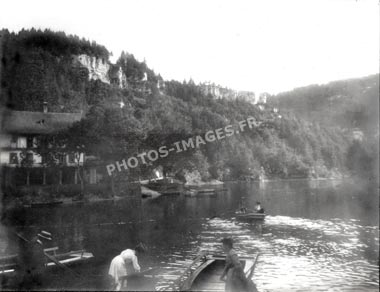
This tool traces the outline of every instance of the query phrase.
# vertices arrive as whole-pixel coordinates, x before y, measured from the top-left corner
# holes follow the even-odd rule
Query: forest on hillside
[[[301,117],[310,121],[315,121],[321,124],[328,125],[335,125],[344,128],[359,128],[367,133],[374,133],[378,132],[378,116],[379,94],[379,74],[366,77],[332,82],[322,85],[310,85],[305,87],[297,88],[291,91],[281,93],[276,96],[272,96],[269,100],[271,105],[279,107],[284,111],[287,110],[294,112]]]
[[[184,179],[190,175],[206,180],[211,179],[233,180],[250,177],[257,178],[262,167],[269,178],[316,177],[337,177],[341,174],[354,173],[368,175],[373,174],[373,149],[352,141],[351,133],[337,123],[325,124],[305,118],[303,112],[311,109],[306,107],[299,109],[297,100],[302,100],[304,94],[295,91],[293,104],[282,105],[282,97],[262,109],[246,101],[217,99],[210,95],[204,95],[200,87],[192,81],[166,81],[148,67],[146,63],[136,60],[133,55],[122,52],[116,64],[121,67],[127,78],[128,86],[123,89],[100,81],[88,80],[88,69],[73,67],[71,60],[73,55],[80,54],[108,58],[110,53],[102,46],[75,36],[68,36],[61,32],[24,30],[17,34],[2,30],[1,35],[1,98],[3,106],[17,110],[41,110],[42,101],[47,101],[51,110],[57,112],[75,112],[83,110],[87,115],[70,129],[51,138],[67,145],[67,149],[80,149],[99,158],[104,164],[112,163],[139,153],[229,125],[251,117],[263,122],[260,126],[241,135],[235,135],[221,141],[206,144],[198,148],[171,155],[127,172],[122,172],[114,175],[131,179],[148,176],[155,167],[162,166],[165,173]],[[355,160],[366,161],[358,168]],[[279,112],[274,111],[274,107],[279,107]],[[319,97],[323,101],[323,91]],[[120,101],[126,106],[121,108]],[[294,96],[291,91],[287,96]]]
[[[294,113],[301,118],[306,121],[317,123],[324,127],[329,127],[333,126],[338,127],[348,133],[358,132],[363,134],[361,141],[353,141],[349,146],[347,153],[347,161],[346,166],[350,172],[369,178],[373,177],[377,173],[378,167],[378,157],[379,149],[378,145],[379,137],[379,74],[359,78],[336,81],[321,85],[311,85],[299,88],[270,97],[268,102],[272,106],[279,107],[284,112],[290,112]]]

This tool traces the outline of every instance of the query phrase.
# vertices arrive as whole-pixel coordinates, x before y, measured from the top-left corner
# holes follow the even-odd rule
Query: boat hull
[[[62,266],[69,267],[73,267],[83,263],[87,262],[93,258],[93,254],[80,249],[79,251],[72,251],[67,253],[54,255],[54,254],[47,253],[45,252],[48,256],[52,257],[62,265],[61,267],[59,266],[53,261],[46,258],[46,262],[42,271],[43,274],[55,271],[62,268]],[[16,277],[21,270],[18,261],[18,255],[14,255],[9,257],[1,259],[2,261],[0,265],[0,278],[3,283],[7,281]]]
[[[247,222],[254,221],[264,221],[266,216],[266,214],[264,213],[257,213],[251,212],[253,213],[236,213],[236,219],[240,220],[241,221],[249,221]]]
[[[179,285],[179,290],[182,291],[225,291],[225,281],[220,280],[220,276],[222,275],[225,264],[224,257],[212,257],[207,259],[205,259],[201,265],[192,272],[190,276]],[[255,259],[241,259],[241,263],[245,274],[247,278],[250,283],[250,289],[247,291],[257,291],[257,290],[251,279],[257,258],[257,255]]]

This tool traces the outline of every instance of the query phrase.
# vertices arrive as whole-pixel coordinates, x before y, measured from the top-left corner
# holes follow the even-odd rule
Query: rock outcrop
[[[121,68],[121,67],[111,64],[107,59],[103,58],[99,58],[91,56],[85,54],[81,54],[73,57],[73,61],[74,65],[87,69],[89,73],[88,76],[89,80],[99,80],[105,83],[117,85],[119,88],[123,88],[127,87],[127,79],[124,73]]]
[[[108,73],[110,68],[110,64],[107,62],[109,61],[104,58],[98,58],[91,56],[86,55],[84,54],[80,54],[82,55],[74,56],[74,64],[77,65],[87,68],[89,72],[89,77],[88,75],[89,80],[99,80],[105,83],[110,84],[110,81]]]

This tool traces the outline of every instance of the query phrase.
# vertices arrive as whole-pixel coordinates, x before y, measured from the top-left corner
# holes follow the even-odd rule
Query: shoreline
[[[253,180],[255,179],[249,180],[229,180],[223,181],[224,183],[229,182],[255,182],[262,183],[280,181],[293,181],[297,180],[312,181],[324,181],[339,180],[343,180],[348,179],[353,177],[347,176],[343,176],[345,177],[329,178],[274,178],[262,180]]]
[[[202,181],[198,182],[185,183],[184,186],[186,188],[196,188],[212,186],[223,186],[224,184],[224,182],[222,181],[216,180],[212,180],[207,182]]]
[[[40,208],[53,207],[51,208],[62,206],[81,204],[97,203],[100,202],[116,201],[128,199],[138,199],[140,200],[149,198],[154,199],[164,195],[163,194],[149,188],[142,182],[140,186],[141,191],[139,195],[135,196],[118,196],[103,198],[95,196],[90,196],[80,200],[73,200],[73,198],[68,198],[56,199],[49,201],[38,201],[25,203],[21,201],[15,201],[13,207],[34,208],[42,207]],[[184,183],[184,189],[200,189],[209,187],[217,189],[219,188],[223,188],[226,183],[258,183],[263,184],[267,183],[291,181],[314,181],[319,182],[326,181],[341,181],[351,178],[347,176],[348,177],[332,178],[281,178],[267,179],[263,181],[257,180],[231,180],[225,181],[213,180],[206,182],[203,181],[199,182]]]

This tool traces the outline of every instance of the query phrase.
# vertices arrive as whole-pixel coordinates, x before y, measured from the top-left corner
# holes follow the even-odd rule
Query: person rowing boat
[[[127,249],[123,251],[112,260],[110,266],[108,274],[112,277],[115,291],[119,291],[127,288],[127,278],[128,272],[133,268],[135,272],[139,273],[141,269],[138,262],[138,255],[147,251],[146,247],[143,243],[139,243],[134,249]]]
[[[247,213],[248,210],[247,209],[245,205],[245,197],[242,197],[239,203],[239,208],[238,212],[243,213]]]

